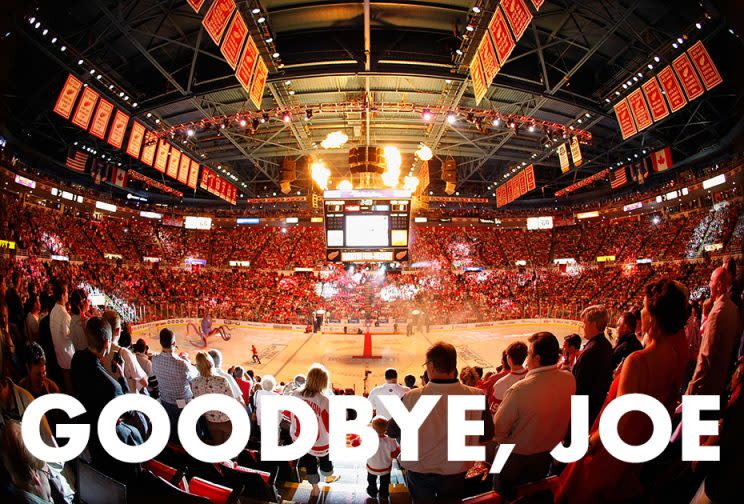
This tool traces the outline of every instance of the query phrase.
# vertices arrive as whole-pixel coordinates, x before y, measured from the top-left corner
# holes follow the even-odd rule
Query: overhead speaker
[[[455,193],[456,188],[456,184],[452,183],[446,182],[445,187],[445,192],[446,194],[451,195],[454,193]]]
[[[293,159],[283,158],[280,169],[280,189],[283,194],[288,194],[291,190],[291,182],[296,181],[296,161]]]
[[[375,146],[360,146],[352,148],[349,152],[349,163],[351,174],[362,173],[382,173],[385,171],[383,150],[379,147]]]
[[[457,181],[457,165],[455,160],[452,157],[445,159],[442,165],[441,179],[448,184],[452,184],[456,185]]]

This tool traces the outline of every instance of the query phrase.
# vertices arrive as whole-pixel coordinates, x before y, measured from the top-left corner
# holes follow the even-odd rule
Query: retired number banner
[[[571,154],[574,166],[576,167],[580,166],[583,162],[581,151],[577,136],[573,136],[571,139],[570,150],[571,148]]]
[[[636,127],[632,118],[630,108],[626,99],[622,99],[621,101],[614,105],[614,110],[616,114],[617,120],[620,127],[622,136],[624,140],[637,133]]]
[[[470,72],[476,106],[485,95],[487,90],[486,83],[478,54],[476,54],[473,58],[470,65]]]
[[[569,171],[569,163],[567,149],[566,145],[568,144],[564,143],[558,146],[557,151],[559,158],[561,170],[562,173],[565,173]]]
[[[145,128],[140,122],[134,121],[130,135],[129,140],[126,151],[127,154],[137,159],[139,158],[141,146],[144,138]]]
[[[532,15],[523,0],[502,0],[501,4],[512,28],[515,38],[518,41],[521,37],[532,19]]]
[[[99,94],[90,87],[86,87],[83,91],[82,95],[72,119],[73,124],[74,124],[87,131],[93,113],[95,104],[99,97]]]
[[[158,144],[158,136],[153,132],[147,129],[144,140],[144,145],[142,151],[141,157],[141,161],[145,164],[149,166],[153,166],[156,151]]]
[[[73,109],[75,101],[82,87],[82,82],[71,74],[69,74],[61,91],[55,104],[53,111],[64,118],[69,119]]]
[[[700,75],[707,90],[710,90],[722,82],[722,78],[701,40],[690,47],[687,52],[690,56],[697,70]]]
[[[500,185],[496,190],[496,197],[497,207],[505,206],[506,202],[506,189],[504,185]]]
[[[654,121],[658,121],[669,115],[669,110],[658,83],[656,77],[653,77],[641,85],[648,102],[652,116]]]
[[[641,131],[653,124],[653,120],[651,114],[644,98],[641,88],[637,88],[633,92],[629,94],[627,99],[635,119],[638,131]]]
[[[268,73],[268,69],[262,57],[259,57],[249,95],[251,100],[258,110],[261,108],[261,103]]]
[[[489,32],[493,39],[497,55],[501,66],[503,67],[507,59],[516,45],[508,28],[501,8],[497,8],[489,24]]]
[[[195,190],[197,185],[198,180],[199,170],[199,164],[196,160],[191,160],[191,163],[187,182],[187,186]]]
[[[237,65],[241,50],[248,31],[246,24],[238,11],[231,22],[226,35],[220,47],[221,52],[232,69],[235,70]]]
[[[536,189],[536,183],[534,171],[534,166],[530,163],[524,170],[527,183],[527,192]]]
[[[120,149],[122,146],[124,137],[130,116],[122,111],[117,109],[108,135],[107,142],[108,143],[113,146]]]
[[[519,194],[522,195],[526,194],[528,190],[527,187],[527,179],[526,174],[524,170],[520,171],[517,177],[519,188]]]
[[[187,0],[189,4],[194,10],[197,14],[206,0]]]
[[[179,165],[181,153],[175,146],[171,146],[170,151],[170,156],[166,174],[170,177],[177,180],[178,174]]]
[[[481,61],[483,68],[483,75],[485,80],[486,88],[490,87],[494,79],[500,68],[498,62],[489,34],[484,34],[482,41],[478,48],[478,55]]]
[[[671,66],[667,66],[658,73],[657,76],[661,86],[669,103],[669,107],[672,113],[680,109],[686,105],[687,101],[685,97],[680,84]]]
[[[177,179],[180,183],[186,184],[188,180],[188,177],[191,164],[191,159],[187,155],[183,154],[180,159],[179,169]]]
[[[157,152],[154,164],[154,168],[161,173],[165,173],[167,168],[168,159],[168,155],[170,148],[170,146],[166,140],[160,138],[158,145]]]
[[[532,2],[536,10],[539,11],[544,2],[544,0],[532,0]]]
[[[254,41],[250,35],[248,35],[244,50],[238,67],[236,73],[236,77],[247,94],[250,93],[250,83],[251,77],[256,60],[258,56],[258,51]]]
[[[102,98],[99,101],[95,111],[89,132],[94,136],[102,140],[104,139],[105,135],[114,107],[112,103]]]
[[[679,77],[685,92],[689,101],[693,100],[700,96],[704,93],[704,88],[693,67],[686,53],[685,52],[672,61],[672,65],[674,69]]]
[[[219,45],[229,19],[236,7],[234,0],[215,0],[210,7],[203,19],[202,23],[215,44]]]

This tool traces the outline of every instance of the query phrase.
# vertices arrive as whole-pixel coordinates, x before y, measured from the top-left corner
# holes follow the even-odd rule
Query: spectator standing
[[[374,410],[375,414],[390,420],[390,414],[378,397],[385,395],[394,395],[400,398],[409,391],[408,387],[402,386],[397,383],[398,374],[396,369],[388,368],[385,372],[384,376],[386,382],[373,388],[369,393],[368,398]]]
[[[6,291],[5,300],[8,310],[8,323],[16,325],[18,328],[22,328],[24,320],[23,301],[21,294],[23,291],[22,287],[23,283],[23,277],[20,270],[15,270],[12,275],[12,286]]]
[[[129,391],[133,393],[138,393],[147,388],[148,383],[148,379],[147,375],[138,362],[136,358],[128,348],[119,345],[122,328],[122,322],[118,313],[112,310],[107,310],[102,314],[102,318],[112,327],[112,340],[111,349],[104,358],[103,363],[105,369],[112,375],[112,362],[116,355],[120,357],[123,364],[124,374],[127,380]]]
[[[603,305],[594,305],[585,309],[581,314],[585,335],[588,342],[574,364],[573,373],[576,380],[576,395],[589,395],[589,425],[593,423],[598,414],[607,394],[612,378],[613,369],[612,362],[612,346],[604,334],[608,321],[608,313]]]
[[[153,372],[158,382],[160,400],[171,421],[171,436],[175,435],[177,431],[177,424],[180,412],[191,399],[193,395],[190,385],[191,381],[198,375],[198,371],[193,367],[189,361],[175,353],[176,347],[175,335],[171,329],[165,328],[161,330],[159,337],[162,349],[161,353],[152,357],[152,364]]]
[[[379,497],[386,500],[389,496],[390,475],[392,468],[392,461],[397,458],[400,452],[400,447],[398,443],[395,439],[389,437],[385,434],[388,428],[389,424],[388,420],[381,416],[377,416],[372,419],[371,425],[379,437],[379,441],[378,448],[375,454],[367,460],[367,494],[372,498],[378,497],[378,477],[379,479]]]
[[[233,397],[232,391],[226,378],[215,373],[215,365],[211,356],[206,352],[198,352],[196,356],[196,367],[200,375],[191,381],[191,387],[194,397],[198,397],[206,394],[222,394]],[[231,436],[232,428],[229,418],[225,413],[218,411],[207,411],[205,415],[208,433],[213,444],[218,445],[223,443]]]
[[[629,311],[624,311],[617,321],[617,329],[618,337],[612,355],[612,365],[614,370],[629,355],[634,352],[643,348],[636,334],[637,319],[633,313]]]
[[[574,366],[577,358],[579,357],[582,342],[581,337],[577,334],[571,334],[564,337],[562,349],[562,358],[560,363],[561,369],[572,372]]]
[[[84,320],[83,318],[88,308],[88,302],[87,295],[83,289],[75,289],[69,297],[71,314],[70,325],[70,337],[76,351],[82,350],[87,347],[87,339],[85,333]]]
[[[573,375],[557,366],[560,356],[560,348],[557,338],[549,332],[540,332],[529,337],[526,363],[528,371],[525,377],[511,386],[505,393],[504,398],[494,417],[494,442],[516,444],[505,466],[494,480],[494,489],[509,498],[513,497],[516,486],[544,478],[547,474],[552,459],[549,452],[566,437],[571,417],[571,396],[576,392],[576,383]]]
[[[72,378],[70,373],[71,363],[75,350],[70,333],[70,329],[71,317],[67,311],[66,306],[68,299],[68,288],[67,284],[58,280],[53,283],[53,293],[55,304],[50,313],[49,318],[50,331],[56,357],[62,376],[65,391],[70,394],[73,390]]]
[[[516,342],[509,345],[506,351],[510,369],[509,373],[494,384],[490,404],[490,411],[492,415],[495,415],[508,389],[513,385],[523,379],[527,375],[528,371],[524,366],[528,353],[527,345],[521,342]]]
[[[404,382],[406,387],[411,390],[419,387],[415,384],[416,379],[414,375],[409,375],[404,376]]]
[[[241,390],[233,376],[221,369],[222,361],[222,355],[219,349],[211,349],[207,351],[214,363],[214,370],[215,375],[220,376],[226,379],[231,390],[231,395],[242,404],[245,405]]]
[[[236,366],[233,371],[234,377],[237,384],[240,390],[243,398],[244,403],[248,406],[250,404],[252,388],[253,388],[253,382],[249,378],[244,369],[240,366]]]
[[[41,307],[39,296],[37,294],[33,293],[29,295],[24,307],[25,316],[24,323],[24,328],[26,336],[26,340],[30,343],[38,341],[39,337],[39,326]]]

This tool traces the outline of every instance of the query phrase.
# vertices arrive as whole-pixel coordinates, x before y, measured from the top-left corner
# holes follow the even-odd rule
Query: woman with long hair
[[[312,486],[311,496],[317,496],[320,492],[319,485],[320,479],[319,472],[325,479],[325,483],[331,483],[339,479],[339,476],[333,474],[333,465],[329,458],[329,396],[332,394],[329,387],[330,383],[329,373],[325,367],[317,363],[310,366],[304,387],[295,391],[291,395],[299,398],[306,402],[315,413],[318,425],[318,436],[313,448],[299,460],[299,465],[305,467],[308,481]],[[293,441],[299,437],[300,427],[298,420],[295,415],[291,415],[290,433]]]
[[[192,381],[191,386],[194,397],[198,397],[207,394],[223,394],[232,397],[232,391],[226,378],[220,376],[215,373],[215,366],[212,357],[206,352],[199,351],[196,356],[196,367],[199,372],[199,376]],[[213,444],[218,445],[224,443],[229,438],[232,431],[232,425],[227,415],[219,411],[209,411],[204,414],[206,419],[208,433]]]

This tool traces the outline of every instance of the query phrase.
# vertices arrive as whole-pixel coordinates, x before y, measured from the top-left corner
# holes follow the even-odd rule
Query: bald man
[[[710,283],[711,298],[713,302],[713,306],[708,317],[701,343],[700,350],[694,375],[688,386],[686,394],[691,395],[723,395],[732,366],[739,335],[737,331],[738,323],[738,311],[736,306],[731,300],[728,294],[731,283],[730,275],[726,269],[719,267],[712,272]]]

